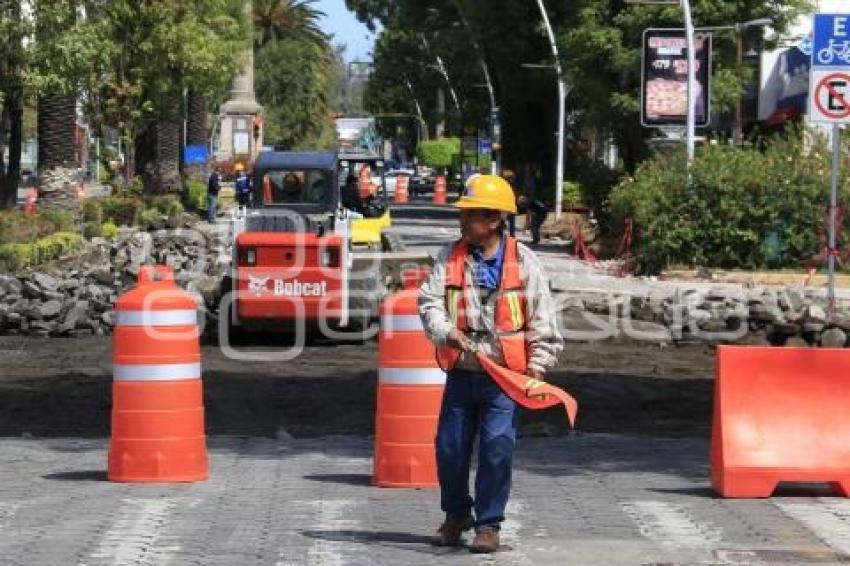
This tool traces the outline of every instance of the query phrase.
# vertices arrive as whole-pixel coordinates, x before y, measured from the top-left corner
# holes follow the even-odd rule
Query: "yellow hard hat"
[[[236,171],[240,171],[238,172],[244,171],[244,165],[241,163],[237,163],[234,168],[235,170]]]
[[[496,210],[512,214],[517,214],[516,204],[513,190],[507,181],[500,177],[492,175],[478,175],[469,179],[463,194],[456,204],[459,209],[485,209]]]

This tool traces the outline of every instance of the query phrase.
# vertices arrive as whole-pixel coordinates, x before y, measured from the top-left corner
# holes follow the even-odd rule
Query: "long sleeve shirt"
[[[525,289],[526,303],[526,339],[528,346],[528,368],[541,374],[555,365],[558,356],[564,345],[563,339],[558,329],[557,318],[547,278],[538,259],[530,249],[521,243],[517,245],[520,277]],[[499,364],[504,364],[495,326],[495,307],[497,294],[475,285],[477,268],[473,254],[468,254],[465,265],[465,279],[468,283],[465,292],[466,310],[469,332],[468,337],[487,355]],[[445,274],[453,244],[442,249],[436,258],[431,274],[421,285],[418,302],[420,316],[427,336],[437,346],[444,346],[449,334],[454,326],[449,317],[446,307]],[[456,368],[480,371],[480,367],[474,354],[463,353]]]

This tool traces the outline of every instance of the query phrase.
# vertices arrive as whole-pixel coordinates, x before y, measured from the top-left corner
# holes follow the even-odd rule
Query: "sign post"
[[[832,123],[832,174],[829,210],[828,261],[828,318],[832,320],[835,313],[835,278],[837,189],[840,171],[841,149],[841,124],[850,123],[850,14],[833,14],[819,13],[814,15],[812,50],[812,62],[809,115],[812,122]]]

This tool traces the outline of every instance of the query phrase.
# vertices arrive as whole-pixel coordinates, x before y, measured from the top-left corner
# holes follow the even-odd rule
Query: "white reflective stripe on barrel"
[[[411,331],[424,331],[421,319],[418,315],[383,315],[381,319],[381,331],[388,332]]]
[[[201,363],[181,363],[177,364],[113,364],[113,379],[119,381],[160,381],[200,379],[201,375]]]
[[[446,380],[446,374],[438,368],[379,368],[378,374],[379,382],[384,384],[407,385],[444,385]]]
[[[197,324],[197,311],[193,309],[187,309],[183,310],[145,311],[138,310],[116,311],[115,326],[191,326]]]

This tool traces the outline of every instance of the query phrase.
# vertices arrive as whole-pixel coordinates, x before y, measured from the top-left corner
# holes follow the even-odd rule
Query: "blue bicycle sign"
[[[850,40],[837,41],[833,38],[830,38],[828,46],[818,51],[817,56],[818,63],[822,65],[835,65],[850,64]]]
[[[812,54],[812,67],[850,67],[850,14],[815,14],[813,28],[814,32]]]

